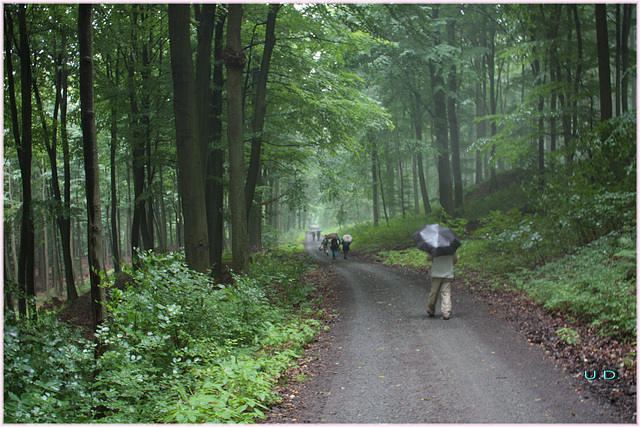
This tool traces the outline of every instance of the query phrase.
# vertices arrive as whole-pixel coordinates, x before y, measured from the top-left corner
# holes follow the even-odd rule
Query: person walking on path
[[[325,235],[322,241],[322,247],[325,254],[327,257],[329,254],[329,241],[327,236]]]
[[[452,309],[451,296],[451,289],[454,276],[454,266],[458,260],[458,254],[454,252],[454,255],[446,255],[434,257],[428,254],[428,259],[432,261],[430,273],[431,277],[431,289],[429,294],[427,312],[430,318],[435,315],[435,309],[438,297],[440,294],[441,302],[441,309],[443,317],[446,321],[450,318]]]
[[[336,236],[331,239],[330,248],[332,251],[334,260],[337,259],[338,253],[338,251],[340,247],[340,241],[339,237]]]
[[[344,259],[347,259],[347,256],[350,249],[350,245],[351,241],[345,241],[343,238],[342,244],[342,248],[344,255]]]

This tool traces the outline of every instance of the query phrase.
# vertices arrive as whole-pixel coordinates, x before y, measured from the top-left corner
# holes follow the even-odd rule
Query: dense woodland
[[[4,8],[4,267],[6,308],[23,316],[35,316],[36,295],[74,300],[89,276],[96,300],[104,300],[100,272],[119,271],[124,264],[137,265],[140,252],[184,250],[189,267],[218,277],[228,263],[237,272],[247,271],[250,251],[286,240],[288,230],[371,221],[374,227],[394,217],[430,213],[435,207],[451,218],[464,211],[463,191],[489,179],[492,191],[498,188],[498,174],[510,170],[528,170],[532,185],[543,190],[548,173],[563,167],[569,183],[574,168],[606,168],[592,177],[603,187],[635,191],[636,10],[634,5],[426,4],[218,4],[192,5],[122,4],[83,6],[67,4],[6,4]]]
[[[636,75],[636,8],[634,4],[84,4],[4,4],[4,345],[5,422],[138,422],[253,421],[273,402],[276,380],[319,327],[305,304],[315,291],[302,278],[311,268],[298,251],[268,250],[297,239],[309,227],[349,231],[364,248],[405,248],[411,232],[426,221],[445,222],[465,238],[462,268],[497,276],[504,273],[544,308],[575,317],[589,332],[627,345],[616,357],[626,379],[635,379]],[[71,305],[89,290],[93,302],[89,338],[37,310],[61,301]],[[554,332],[570,349],[579,344],[578,327],[566,326]],[[399,264],[425,262],[416,252],[391,251],[385,256]]]

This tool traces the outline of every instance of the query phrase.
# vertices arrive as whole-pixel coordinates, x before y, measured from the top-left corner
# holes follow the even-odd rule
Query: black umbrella
[[[454,232],[448,228],[438,224],[433,224],[422,226],[412,235],[418,249],[425,251],[435,257],[446,255],[453,255],[457,249],[461,245],[460,241]]]

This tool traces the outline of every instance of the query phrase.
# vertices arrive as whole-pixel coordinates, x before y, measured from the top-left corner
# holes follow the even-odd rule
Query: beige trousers
[[[428,306],[427,311],[430,315],[434,315],[438,296],[440,293],[441,301],[441,309],[443,317],[449,317],[451,314],[452,305],[451,300],[451,287],[453,279],[449,278],[431,278],[431,288],[428,299]]]

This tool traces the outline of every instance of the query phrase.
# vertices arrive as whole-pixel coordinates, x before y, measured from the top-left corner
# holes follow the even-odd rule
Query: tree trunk
[[[381,165],[376,151],[374,160],[376,163],[377,167],[378,179],[380,191],[381,200],[382,200],[383,211],[385,218],[385,222],[388,226],[389,218],[387,211],[387,205],[385,196],[384,185],[381,174]]]
[[[388,207],[388,214],[391,218],[395,217],[397,200],[396,199],[396,189],[394,163],[391,157],[391,148],[390,143],[391,139],[387,134],[387,142],[385,160],[385,179],[384,179],[386,190],[386,195],[385,199]]]
[[[621,41],[620,39],[621,46],[622,76],[620,91],[622,113],[628,111],[628,94],[627,94],[629,79],[629,48],[628,43],[630,30],[632,25],[632,19],[633,15],[632,10],[634,6],[633,4],[625,4],[623,7],[623,19]]]
[[[200,6],[194,4],[196,20],[198,22],[197,37],[198,41],[196,59],[196,94],[198,110],[199,134],[201,155],[204,162],[203,167],[205,183],[205,197],[209,250],[209,262],[214,277],[219,277],[221,273],[222,241],[222,229],[223,225],[221,213],[223,197],[223,187],[219,184],[222,177],[223,150],[214,147],[219,147],[221,138],[222,126],[220,117],[222,105],[222,67],[220,63],[223,20],[216,20],[217,7],[214,3]],[[213,90],[209,89],[212,82],[212,67],[211,62],[212,42],[215,33],[213,76]]]
[[[266,95],[268,76],[273,49],[276,43],[275,28],[277,14],[281,6],[280,4],[270,4],[267,17],[264,49],[257,84],[257,88],[254,111],[253,128],[253,134],[251,145],[250,159],[245,190],[247,216],[250,216],[257,183],[261,168],[260,165],[263,137],[264,121],[266,110]]]
[[[59,61],[61,69],[60,74],[60,87],[61,91],[60,104],[60,133],[63,155],[63,166],[64,184],[63,188],[64,196],[62,215],[59,217],[63,257],[65,268],[65,278],[67,293],[67,298],[68,302],[75,301],[78,297],[75,281],[71,243],[71,181],[70,154],[67,127],[68,85],[68,78],[66,67],[66,51],[64,43],[63,48]]]
[[[112,245],[111,249],[114,266],[114,271],[118,274],[121,270],[120,235],[118,225],[118,215],[117,180],[116,175],[117,167],[116,163],[117,145],[117,104],[115,99],[110,99],[111,106],[110,117],[110,132],[111,136],[110,147],[110,159],[111,213],[111,225]],[[116,60],[115,82],[116,86],[119,84],[118,71],[118,64]],[[107,73],[111,75],[109,65],[107,65]]]
[[[482,83],[478,81],[476,84],[476,117],[482,117],[486,115],[484,110],[485,100],[482,94]],[[479,149],[475,149],[475,183],[480,184],[483,179],[483,170],[482,151]],[[482,120],[476,123],[476,138],[478,141],[486,137],[486,121]]]
[[[449,215],[454,216],[453,192],[449,157],[446,95],[444,89],[443,70],[441,64],[436,64],[432,61],[429,65],[431,78],[431,85],[434,111],[432,119],[432,123],[438,157],[438,167],[439,189],[440,203],[444,211]],[[435,46],[440,45],[440,37],[438,32],[436,32],[435,39]],[[436,6],[433,11],[433,18],[438,20],[438,10]]]
[[[451,65],[449,80],[449,91],[447,99],[447,115],[449,122],[449,133],[451,141],[451,155],[454,186],[454,206],[456,209],[462,207],[463,203],[463,188],[460,159],[459,129],[456,111],[456,100],[458,88],[456,65]],[[453,44],[455,36],[455,20],[451,20],[447,25],[449,41]]]
[[[423,153],[419,146],[422,144],[423,139],[421,107],[422,103],[420,95],[418,92],[414,91],[413,125],[418,146],[415,154],[417,162],[417,170],[424,211],[425,214],[430,214],[432,211],[429,200],[427,182],[425,176],[425,169],[423,165]]]
[[[241,40],[241,29],[243,10],[243,4],[230,4],[227,27],[227,44],[224,54],[225,63],[227,68],[227,88],[229,164],[229,202],[232,220],[232,250],[234,270],[238,273],[245,273],[248,268],[248,246],[246,200],[244,192],[244,147],[242,89],[242,70],[246,63],[246,57],[242,51]]]
[[[373,220],[373,224],[376,228],[379,224],[379,208],[378,187],[378,183],[377,162],[376,163],[377,152],[375,146],[372,150],[371,159],[372,181],[372,200]]]
[[[34,271],[35,261],[35,247],[34,226],[31,213],[32,191],[31,187],[32,137],[31,67],[32,67],[26,20],[26,5],[18,5],[18,13],[20,37],[20,47],[19,51],[20,63],[22,114],[22,136],[19,135],[17,108],[15,106],[15,92],[11,90],[14,131],[20,166],[22,185],[22,199],[23,197],[20,248],[18,266],[18,282],[22,291],[26,294],[27,300],[23,297],[19,299],[19,311],[21,315],[36,318],[35,305],[35,295]],[[9,27],[13,35],[13,27],[10,14],[5,15],[10,20]],[[11,77],[10,83],[14,82]],[[9,58],[8,63],[12,65]]]
[[[490,35],[491,39],[490,41],[491,45],[490,50],[485,56],[487,64],[489,83],[490,88],[489,92],[490,104],[490,113],[493,117],[496,113],[495,75],[495,30],[492,30]],[[497,176],[496,171],[495,164],[490,166],[490,191],[494,192],[498,190]],[[493,120],[490,125],[491,133],[491,137],[495,136],[497,132],[496,124]],[[495,144],[493,144],[491,148],[491,158],[493,158],[495,153]]]
[[[207,167],[206,192],[207,218],[210,248],[209,256],[213,277],[219,277],[222,273],[222,255],[224,247],[224,217],[223,213],[224,203],[224,188],[223,183],[225,151],[222,147],[222,131],[223,95],[222,91],[224,82],[223,78],[224,70],[222,58],[224,39],[224,22],[226,18],[226,12],[222,13],[219,7],[215,30],[213,78],[213,89],[211,97],[212,109],[210,120],[212,135],[212,143],[215,148],[208,154]]]
[[[576,29],[577,57],[577,63],[575,75],[573,91],[576,99],[571,103],[573,112],[572,121],[573,125],[571,135],[572,139],[576,137],[579,129],[578,116],[578,107],[577,95],[580,90],[580,85],[582,81],[582,66],[583,54],[582,35],[580,21],[578,13],[577,5],[574,4],[569,6],[573,13],[575,29]],[[574,150],[569,150],[566,159],[568,163],[572,163],[574,156]]]
[[[91,301],[94,330],[106,320],[105,290],[101,285],[101,279],[100,274],[103,269],[102,258],[102,226],[97,135],[95,118],[93,77],[92,14],[92,5],[79,4],[78,24],[80,63],[80,83],[81,123],[83,138],[83,149],[85,168],[87,211],[88,262],[91,287]],[[104,348],[99,344],[95,351],[98,357],[103,354]]]
[[[140,118],[141,114],[138,98],[136,94],[137,83],[134,64],[136,60],[137,50],[136,54],[130,53],[128,64],[129,91],[128,95],[131,109],[130,120],[132,139],[130,144],[132,148],[132,164],[134,195],[133,219],[131,229],[131,241],[132,263],[136,269],[139,265],[139,261],[136,251],[153,249],[148,244],[146,203],[143,197],[146,190],[145,179],[145,166],[146,162],[145,153],[146,146],[145,142],[144,127]],[[140,14],[139,5],[134,5],[131,16],[132,24],[132,31],[131,38],[134,42],[133,49],[138,50],[135,41],[139,38],[137,31],[140,27],[138,20]]]
[[[620,117],[621,111],[621,66],[622,68],[621,54],[622,24],[620,10],[621,12],[620,4],[615,4],[615,52],[614,57],[615,79],[615,115]]]
[[[198,133],[198,117],[196,109],[195,80],[190,38],[190,8],[188,4],[169,4],[169,27],[172,73],[174,92],[174,105],[176,136],[178,157],[178,179],[182,198],[183,214],[185,222],[185,254],[189,268],[204,273],[209,269],[209,249],[204,192],[203,163],[200,153]]]
[[[599,89],[600,95],[601,121],[605,121],[611,118],[613,113],[612,102],[612,94],[610,72],[609,45],[608,38],[606,8],[606,4],[595,4],[597,49],[598,57]]]

